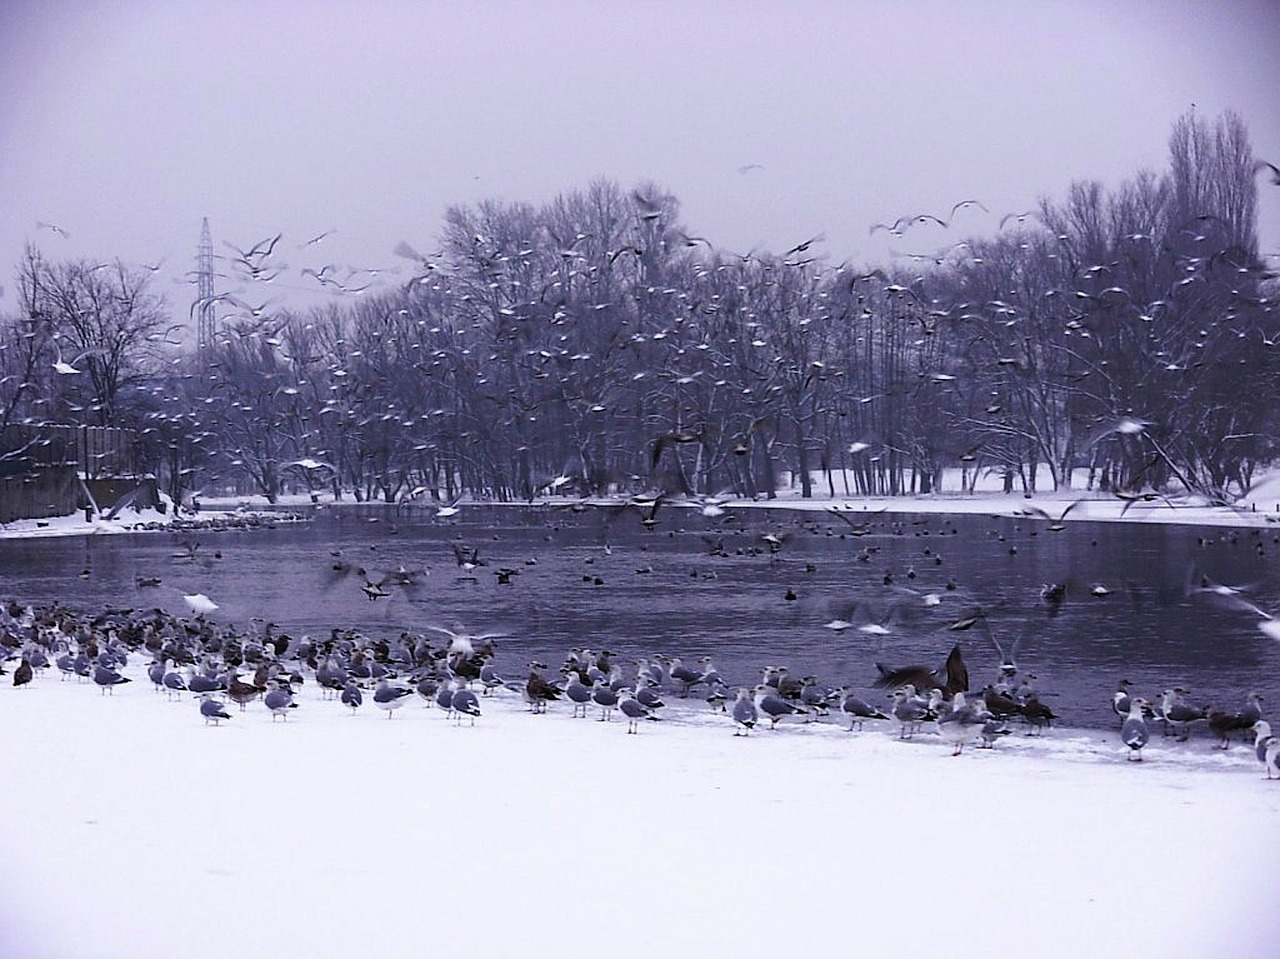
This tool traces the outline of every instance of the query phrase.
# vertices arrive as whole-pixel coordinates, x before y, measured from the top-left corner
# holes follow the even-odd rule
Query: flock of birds
[[[544,713],[553,701],[569,705],[571,718],[585,718],[593,708],[603,723],[620,713],[631,735],[645,722],[661,719],[667,693],[685,700],[695,694],[732,721],[735,736],[746,736],[766,723],[772,730],[785,720],[820,721],[834,713],[848,720],[850,732],[869,722],[898,723],[898,739],[911,740],[928,725],[959,756],[967,743],[990,749],[1020,721],[1035,736],[1058,718],[1039,698],[1033,674],[1021,675],[1009,656],[1003,657],[993,681],[974,694],[958,643],[939,669],[918,665],[893,668],[880,664],[872,688],[889,691],[884,710],[851,688],[823,686],[816,676],[793,677],[785,666],[764,666],[759,682],[732,689],[707,655],[691,664],[659,653],[635,660],[631,673],[607,651],[572,648],[554,677],[545,663],[534,661],[520,680],[503,676],[494,662],[499,634],[476,634],[435,626],[389,639],[370,639],[356,631],[335,629],[323,640],[277,634],[272,623],[245,630],[209,621],[206,608],[185,619],[155,608],[145,612],[108,609],[91,617],[57,605],[37,609],[11,602],[0,607],[0,675],[13,660],[12,686],[25,687],[46,671],[56,670],[63,679],[93,683],[105,695],[133,680],[122,671],[136,657],[150,657],[145,673],[157,692],[169,698],[193,696],[204,723],[218,725],[259,700],[275,720],[287,721],[305,682],[319,686],[321,699],[334,699],[354,713],[368,701],[391,718],[396,710],[415,700],[440,709],[456,724],[476,724],[483,698],[503,689],[521,695],[532,713]],[[1130,694],[1131,683],[1122,679],[1111,703],[1130,759],[1141,760],[1153,724],[1185,741],[1202,722],[1225,750],[1232,735],[1254,736],[1254,747],[1270,778],[1280,778],[1280,741],[1262,715],[1262,696],[1251,692],[1239,712],[1190,705],[1183,688],[1166,689],[1155,702]]]

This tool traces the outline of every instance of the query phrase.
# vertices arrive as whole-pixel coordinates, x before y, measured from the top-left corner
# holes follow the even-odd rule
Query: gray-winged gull
[[[293,701],[292,691],[274,680],[272,685],[265,694],[263,700],[267,708],[271,711],[273,723],[277,718],[283,717],[287,721],[288,711],[298,705]]]
[[[893,693],[892,715],[901,723],[899,738],[904,740],[912,738],[923,722],[937,716],[931,709],[928,702],[919,698],[913,685],[907,684]]]
[[[582,682],[580,675],[577,671],[570,670],[567,675],[567,680],[564,690],[564,694],[573,704],[572,718],[581,717],[585,718],[588,706],[592,699],[592,690]]]
[[[114,686],[130,682],[131,680],[112,669],[97,664],[92,671],[92,678],[94,683],[100,686],[103,693],[113,692]]]
[[[389,719],[394,711],[403,705],[407,697],[413,694],[413,690],[404,686],[394,685],[385,679],[380,679],[374,692],[373,701],[376,706],[386,711]]]
[[[754,728],[758,720],[758,711],[753,698],[754,689],[743,687],[738,690],[737,697],[732,710],[732,715],[735,725],[734,735],[748,735],[750,730]]]
[[[1141,751],[1149,739],[1149,732],[1143,716],[1143,709],[1150,706],[1149,701],[1141,698],[1136,698],[1131,701],[1129,712],[1121,728],[1121,740],[1130,750],[1127,759],[1141,761]]]
[[[470,717],[471,725],[474,725],[476,717],[481,716],[478,698],[475,693],[465,686],[459,684],[452,694],[451,707],[456,723],[460,724],[463,716]]]
[[[837,690],[835,694],[840,704],[841,711],[850,718],[849,732],[854,730],[855,726],[860,729],[866,719],[876,719],[887,720],[890,716],[873,707],[863,699],[855,694],[849,693],[844,687]]]
[[[793,715],[807,715],[807,710],[784,699],[771,687],[762,683],[755,688],[755,704],[759,713],[769,717],[771,724],[770,729],[775,729],[777,724],[783,717]]]
[[[345,685],[340,695],[340,699],[342,704],[349,707],[354,715],[363,702],[363,696],[361,691],[354,681],[349,680]]]
[[[213,698],[211,693],[205,693],[200,696],[199,710],[207,726],[211,721],[215,726],[223,719],[229,720],[233,717],[227,712],[223,703]]]
[[[936,720],[939,735],[945,740],[953,744],[953,756],[960,755],[965,744],[973,739],[980,731],[990,713],[976,704],[967,704],[964,692],[957,692],[948,707],[943,710]]]
[[[600,681],[591,689],[591,700],[602,709],[599,721],[610,721],[612,710],[616,707],[619,699],[619,693],[613,690],[609,684]]]
[[[657,720],[651,709],[638,701],[630,690],[623,690],[620,694],[618,708],[628,720],[628,727],[627,732],[633,734],[638,732],[639,723],[644,720]]]

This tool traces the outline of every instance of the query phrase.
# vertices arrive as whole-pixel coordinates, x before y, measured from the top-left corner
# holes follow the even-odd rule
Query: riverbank
[[[170,701],[153,691],[137,658],[113,695],[48,674],[26,688],[0,687],[0,725],[10,730],[0,824],[7,861],[0,878],[0,952],[29,959],[187,956],[360,955],[393,947],[432,950],[465,940],[468,954],[486,958],[595,942],[615,956],[772,950],[792,932],[819,949],[892,950],[926,941],[958,958],[984,955],[1001,942],[1033,942],[1040,958],[1122,953],[1131,941],[1166,959],[1220,954],[1246,959],[1273,955],[1275,923],[1265,895],[1280,847],[1280,782],[1267,782],[1250,750],[1152,740],[1142,764],[1126,762],[1118,737],[1062,728],[1031,738],[1020,729],[987,751],[968,748],[958,757],[932,733],[899,742],[895,723],[851,733],[835,723],[789,724],[735,738],[728,717],[681,704],[629,736],[624,722],[572,719],[562,703],[535,717],[514,692],[483,698],[477,724],[457,726],[416,698],[389,719],[366,699],[355,715],[308,682],[287,720],[276,721],[258,701],[219,727],[205,726],[191,697]]]
[[[896,497],[800,497],[798,489],[783,489],[772,499],[715,499],[715,508],[727,511],[767,508],[806,511],[833,510],[856,522],[859,514],[987,515],[1025,517],[1035,522],[1129,522],[1251,528],[1280,527],[1280,469],[1259,480],[1244,498],[1231,507],[1211,506],[1194,497],[1169,497],[1152,494],[1134,499],[1076,489],[1032,494],[1003,493],[992,477],[971,493],[950,492]],[[326,492],[316,503],[309,494],[289,494],[270,504],[263,495],[204,499],[200,513],[176,516],[173,510],[127,510],[111,521],[99,516],[86,523],[82,514],[0,524],[0,538],[95,535],[163,529],[180,530],[247,528],[303,518],[316,509],[370,508],[378,503],[357,504],[351,497],[337,502]],[[626,500],[586,499],[553,496],[538,498],[536,505],[569,507],[575,504],[615,505]],[[672,501],[666,510],[699,512],[707,501]],[[401,508],[432,518],[440,507],[417,502]],[[456,507],[480,506],[527,507],[527,502],[498,503],[463,500]]]

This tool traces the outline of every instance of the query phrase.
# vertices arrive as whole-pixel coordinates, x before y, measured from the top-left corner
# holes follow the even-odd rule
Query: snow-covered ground
[[[513,691],[484,698],[478,723],[459,727],[415,698],[390,719],[368,702],[355,715],[307,682],[288,721],[275,721],[259,701],[220,727],[205,726],[193,698],[171,701],[154,692],[137,657],[113,695],[47,674],[28,687],[0,686],[0,725],[7,733],[0,807],[0,955],[17,959],[226,959],[413,954],[613,956],[819,954],[984,956],[1012,947],[1042,957],[1121,956],[1269,958],[1276,955],[1275,869],[1280,857],[1280,781],[1268,782],[1249,748],[1215,752],[1203,738],[1181,745],[1154,736],[1142,764],[1127,762],[1118,736],[1056,729],[1037,739],[1016,731],[989,751],[967,749],[958,757],[932,733],[902,743],[890,724],[851,733],[835,720],[734,737],[730,720],[697,704],[671,702],[670,717],[628,736],[625,722],[572,719],[561,703],[535,717]]]

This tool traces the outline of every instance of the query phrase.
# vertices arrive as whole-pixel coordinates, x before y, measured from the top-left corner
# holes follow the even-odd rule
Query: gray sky
[[[298,269],[330,262],[363,267],[408,266],[390,252],[400,239],[429,252],[448,206],[492,197],[539,204],[603,175],[627,187],[652,179],[679,197],[686,226],[722,248],[783,250],[818,233],[830,262],[885,263],[893,251],[927,253],[971,234],[993,233],[1002,213],[1031,209],[1042,194],[1062,198],[1072,179],[1095,178],[1112,187],[1142,167],[1164,168],[1170,126],[1190,105],[1211,118],[1232,107],[1248,122],[1256,155],[1280,164],[1280,5],[1267,0],[1101,0],[990,2],[776,0],[772,2],[410,2],[155,0],[2,0],[0,9],[0,312],[15,308],[13,273],[27,239],[50,256],[166,260],[159,287],[184,319],[193,291],[181,278],[192,266],[202,216],[209,216],[218,252],[224,239],[243,247],[283,230],[279,258],[294,268],[277,282],[281,304],[309,305]],[[950,231],[924,225],[899,238],[868,234],[871,225],[921,211],[946,216],[953,204],[974,197],[991,211],[961,210]],[[1280,253],[1280,189],[1260,180],[1261,249]],[[337,232],[303,251],[297,247],[327,229]],[[36,222],[57,224],[69,239]]]

